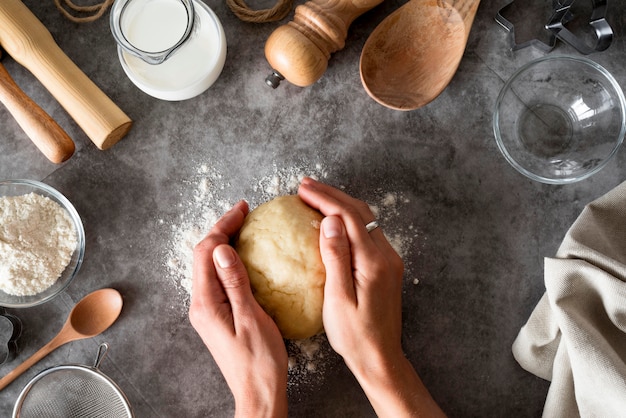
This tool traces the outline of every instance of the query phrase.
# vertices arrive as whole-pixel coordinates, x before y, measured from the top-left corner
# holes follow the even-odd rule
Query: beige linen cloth
[[[546,259],[544,276],[546,291],[517,337],[512,347],[515,358],[524,369],[551,382],[543,413],[544,417],[626,417],[626,181],[602,197],[587,205],[567,233],[555,257]]]

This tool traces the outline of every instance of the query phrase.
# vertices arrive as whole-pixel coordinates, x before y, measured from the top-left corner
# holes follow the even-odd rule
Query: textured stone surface
[[[549,384],[521,370],[511,355],[510,345],[544,290],[542,258],[554,254],[567,229],[586,203],[605,193],[626,178],[624,149],[600,174],[568,187],[537,184],[515,172],[499,154],[491,129],[491,114],[500,86],[519,66],[545,53],[533,48],[510,52],[508,34],[493,21],[504,1],[484,2],[480,5],[464,58],[450,86],[433,102],[419,110],[402,113],[383,108],[368,97],[359,80],[358,61],[363,43],[376,24],[403,2],[390,0],[353,22],[344,49],[334,54],[322,80],[304,89],[284,83],[276,90],[268,89],[263,80],[270,70],[263,55],[264,42],[279,23],[254,25],[240,22],[222,2],[206,1],[222,21],[229,45],[224,71],[210,91],[185,102],[163,102],[143,94],[127,79],[117,59],[115,44],[106,17],[94,23],[73,24],[56,11],[53,1],[24,0],[77,65],[135,121],[130,134],[108,151],[99,151],[49,93],[29,72],[6,56],[3,63],[15,79],[76,141],[77,152],[66,164],[52,165],[36,150],[4,107],[0,107],[0,178],[37,178],[57,188],[73,202],[84,221],[87,239],[85,262],[77,278],[61,297],[36,308],[12,310],[25,324],[18,358],[0,367],[2,376],[48,341],[60,328],[73,304],[88,292],[105,286],[118,288],[126,304],[118,322],[102,336],[62,346],[0,393],[0,415],[8,416],[22,387],[41,369],[64,363],[92,364],[99,343],[106,340],[112,347],[101,369],[122,387],[139,417],[225,417],[233,415],[233,401],[221,374],[189,323],[185,295],[165,264],[173,237],[171,227],[194,211],[193,196],[198,189],[199,169],[206,164],[211,181],[201,197],[232,203],[242,198],[258,204],[264,198],[262,181],[297,167],[376,205],[389,193],[398,199],[391,215],[382,226],[388,233],[410,238],[404,252],[407,269],[403,298],[405,352],[449,416],[540,416]],[[290,410],[293,417],[360,417],[375,416],[364,395],[338,356],[322,345],[317,373],[291,375]],[[614,1],[609,17],[617,36],[609,50],[591,57],[611,71],[623,87],[626,83],[624,28],[626,7]],[[550,53],[579,55],[563,43]]]

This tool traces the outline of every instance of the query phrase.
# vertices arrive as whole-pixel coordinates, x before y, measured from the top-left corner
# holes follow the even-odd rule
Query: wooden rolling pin
[[[132,124],[131,119],[114,104],[76,65],[58,46],[47,29],[27,7],[19,0],[0,0],[0,45],[18,62],[27,68],[43,84],[70,115],[99,149],[107,149],[116,143],[127,134]]]
[[[53,163],[62,163],[71,157],[75,150],[75,144],[63,129],[39,106],[21,90],[2,64],[0,64],[0,100],[7,108],[24,131],[44,155]]]
[[[296,7],[293,21],[276,29],[267,40],[265,47],[266,58],[273,69],[273,73],[266,78],[266,83],[275,89],[283,78],[297,86],[306,87],[317,81],[326,71],[330,55],[344,47],[349,25],[359,16],[381,3],[384,0],[312,0]]]

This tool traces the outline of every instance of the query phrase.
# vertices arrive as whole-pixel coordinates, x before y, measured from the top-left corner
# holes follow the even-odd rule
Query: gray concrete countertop
[[[111,348],[101,368],[127,395],[138,417],[227,417],[233,415],[233,399],[217,367],[189,323],[182,240],[206,232],[217,215],[239,199],[246,199],[254,206],[276,194],[291,192],[298,175],[313,175],[377,206],[383,230],[397,245],[407,265],[403,294],[404,350],[439,403],[450,416],[540,417],[549,384],[521,369],[511,355],[511,344],[543,292],[543,257],[554,255],[564,234],[586,204],[626,180],[626,154],[623,148],[603,171],[577,184],[558,186],[535,183],[514,171],[499,153],[492,134],[491,116],[496,97],[505,80],[521,65],[546,53],[534,48],[510,51],[508,34],[493,19],[506,0],[481,3],[463,60],[451,84],[435,101],[418,110],[398,113],[371,100],[360,83],[358,61],[364,42],[378,23],[404,1],[388,0],[352,23],[344,49],[334,54],[323,78],[312,86],[302,89],[285,82],[274,91],[263,83],[270,70],[262,52],[266,38],[282,23],[250,24],[239,21],[222,1],[205,0],[222,21],[228,42],[227,62],[218,81],[201,96],[182,102],[162,102],[139,91],[125,75],[119,63],[107,16],[93,23],[72,23],[57,11],[52,0],[24,0],[70,58],[135,121],[129,135],[107,151],[99,151],[47,90],[24,68],[7,56],[2,62],[21,87],[55,119],[76,142],[77,152],[68,162],[55,166],[39,153],[4,107],[0,107],[0,178],[29,178],[43,181],[61,191],[77,208],[86,229],[86,255],[78,277],[58,299],[30,309],[9,310],[25,323],[18,358],[0,367],[0,376],[7,373],[57,334],[73,305],[88,292],[105,287],[117,288],[125,298],[121,318],[102,336],[65,345],[37,364],[0,393],[0,416],[8,416],[23,386],[46,367],[70,363],[92,364],[99,343],[107,341]],[[289,376],[290,415],[296,417],[363,417],[375,415],[359,386],[324,338],[306,346],[289,344],[296,365]],[[618,1],[610,4],[610,20],[617,36],[608,50],[589,57],[604,66],[626,87],[625,6]],[[580,55],[561,42],[550,54]],[[313,346],[309,360],[304,352]]]

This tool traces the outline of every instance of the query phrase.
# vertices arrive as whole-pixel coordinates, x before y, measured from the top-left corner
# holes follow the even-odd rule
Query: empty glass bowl
[[[547,184],[566,184],[582,180],[601,170],[618,150],[623,140],[626,128],[626,103],[622,89],[610,73],[600,65],[586,58],[562,56],[549,56],[531,62],[522,67],[506,82],[497,99],[493,119],[493,129],[499,149],[510,164],[517,170],[531,179]]]
[[[7,180],[5,181],[0,181],[0,197],[11,196],[19,196],[28,194],[32,192],[48,198],[59,204],[69,215],[74,226],[77,236],[77,244],[69,262],[60,276],[55,283],[45,290],[39,293],[33,295],[19,296],[10,294],[0,290],[0,306],[12,308],[22,308],[34,306],[50,300],[63,291],[70,283],[77,273],[82,263],[85,250],[85,235],[82,222],[74,206],[70,203],[68,199],[55,189],[48,185],[37,181],[29,180]]]

